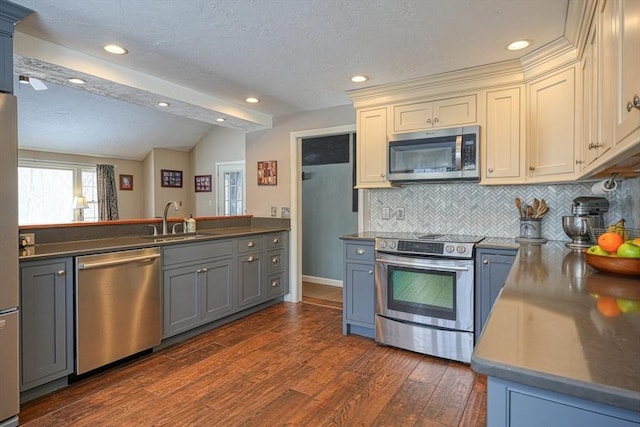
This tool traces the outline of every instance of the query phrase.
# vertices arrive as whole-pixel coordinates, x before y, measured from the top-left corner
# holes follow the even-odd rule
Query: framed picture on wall
[[[212,192],[211,187],[212,175],[197,175],[194,177],[195,191],[196,192]]]
[[[123,191],[132,191],[133,189],[133,175],[129,175],[121,174],[119,176],[119,189]]]
[[[183,179],[182,171],[173,170],[169,170],[161,169],[161,187],[173,187],[180,188],[184,185],[182,183]]]
[[[257,175],[258,185],[277,185],[277,161],[258,161],[258,171]]]

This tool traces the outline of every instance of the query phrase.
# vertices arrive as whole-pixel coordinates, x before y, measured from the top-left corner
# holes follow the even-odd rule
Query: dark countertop
[[[624,312],[614,317],[608,317],[599,311],[596,297],[610,297],[634,301],[640,308],[640,278],[601,274],[587,265],[581,252],[574,252],[566,248],[562,242],[550,242],[543,245],[522,245],[502,292],[498,298],[472,355],[471,366],[476,372],[495,377],[631,410],[640,411],[640,312]]]
[[[288,231],[290,228],[282,227],[271,228],[267,227],[243,226],[241,227],[229,227],[199,230],[193,235],[187,234],[160,236],[144,236],[122,237],[86,240],[56,243],[41,244],[20,249],[19,261],[25,261],[66,256],[75,256],[112,251],[190,243],[234,237],[283,231]]]

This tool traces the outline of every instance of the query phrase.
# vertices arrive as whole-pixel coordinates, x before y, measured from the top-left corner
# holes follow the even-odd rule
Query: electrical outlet
[[[404,208],[398,208],[396,211],[396,219],[399,220],[404,220],[405,218],[405,212]]]
[[[282,207],[281,210],[281,217],[284,218],[289,218],[290,216],[290,208],[288,207]]]
[[[23,238],[26,242],[26,246],[31,246],[35,245],[35,234],[33,233],[22,233],[24,234],[20,234],[19,236],[22,241]]]
[[[385,220],[389,220],[390,218],[390,208],[388,207],[383,207],[382,210],[382,219]]]
[[[271,209],[271,217],[276,217],[277,215],[277,206],[272,206]]]

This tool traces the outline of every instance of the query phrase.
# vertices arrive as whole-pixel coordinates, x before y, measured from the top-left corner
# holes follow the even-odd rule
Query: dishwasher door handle
[[[92,263],[78,263],[78,269],[84,270],[103,267],[119,265],[131,263],[142,262],[146,262],[151,261],[160,257],[160,254],[152,254],[148,255],[110,260],[100,261]]]

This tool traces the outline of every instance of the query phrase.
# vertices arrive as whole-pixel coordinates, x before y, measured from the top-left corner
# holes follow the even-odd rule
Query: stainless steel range
[[[376,252],[375,280],[376,298],[376,341],[385,344],[440,357],[470,363],[474,339],[474,263],[475,245],[484,237],[460,235],[392,233],[376,238],[375,248]]]

